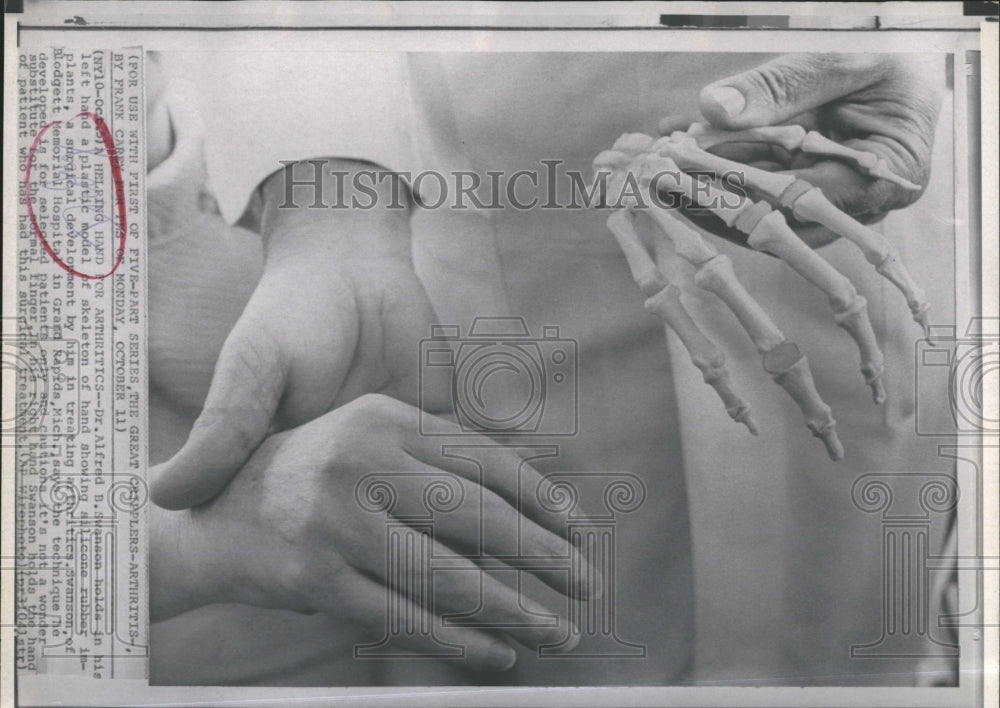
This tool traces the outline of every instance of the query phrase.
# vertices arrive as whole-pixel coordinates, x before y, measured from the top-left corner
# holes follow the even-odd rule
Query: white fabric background
[[[914,405],[939,406],[939,401],[913,401],[914,344],[919,335],[900,296],[880,280],[851,244],[838,243],[822,251],[868,297],[873,323],[886,355],[888,402],[882,409],[872,405],[850,339],[834,325],[823,296],[775,260],[715,240],[732,257],[743,283],[809,357],[819,389],[834,409],[848,458],[834,466],[805,428],[795,407],[760,369],[759,358],[717,300],[689,291],[686,301],[695,316],[726,350],[735,379],[764,427],[758,439],[731,423],[672,335],[666,357],[661,326],[647,313],[599,213],[533,212],[478,214],[416,210],[413,221],[415,261],[442,321],[464,323],[476,315],[514,313],[533,325],[556,323],[579,339],[592,367],[580,379],[591,391],[580,403],[595,421],[566,459],[597,468],[642,469],[650,481],[668,479],[659,496],[688,507],[692,523],[694,600],[667,608],[662,632],[694,622],[697,640],[693,648],[682,629],[664,645],[672,667],[684,666],[684,654],[694,655],[696,681],[848,685],[913,683],[914,661],[851,661],[849,645],[871,641],[880,624],[880,524],[851,505],[849,488],[858,475],[872,471],[949,471],[932,444],[913,435]],[[625,130],[653,133],[660,116],[675,113],[696,114],[697,90],[706,83],[766,60],[765,56],[691,55],[477,55],[421,57],[283,53],[250,57],[185,56],[178,61],[202,87],[209,173],[225,217],[234,222],[259,181],[286,160],[332,155],[365,159],[396,169],[537,169],[540,159],[557,158],[587,174],[592,156]],[[939,323],[953,320],[953,241],[949,105],[942,112],[931,188],[918,204],[888,218],[881,227],[901,251],[916,279],[928,289]],[[288,665],[272,677],[277,682],[340,683],[345,675],[311,656],[332,628],[289,614],[266,634],[225,635],[217,666],[234,668],[246,680],[268,681],[254,645]],[[246,625],[246,608],[205,622],[210,608],[160,631],[159,656],[183,653],[193,668],[212,673],[192,652],[207,627]],[[620,665],[584,678],[617,683],[666,680],[671,672]],[[632,538],[660,539],[671,515],[664,509],[635,521]],[[653,610],[665,576],[651,577],[632,601]],[[665,428],[675,422],[669,407],[677,405],[684,478],[679,476],[680,449]],[[658,559],[656,548],[636,549],[633,572]],[[546,675],[526,668],[500,680],[546,681]],[[404,669],[396,681],[414,680]]]

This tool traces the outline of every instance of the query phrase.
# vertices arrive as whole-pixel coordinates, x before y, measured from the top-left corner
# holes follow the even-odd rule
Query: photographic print
[[[18,28],[15,144],[5,151],[19,172],[14,225],[4,236],[14,306],[5,309],[4,360],[14,383],[3,443],[16,463],[16,510],[14,651],[20,705],[279,701],[602,705],[723,704],[982,705],[989,674],[991,543],[998,321],[988,272],[996,212],[982,212],[992,128],[980,114],[997,58],[979,51],[978,26],[895,30],[891,18],[842,18],[667,16],[647,28],[627,13],[598,28],[575,16],[449,15],[358,21],[318,11],[218,20],[201,11],[136,21],[122,7],[80,20],[40,2],[38,21]]]

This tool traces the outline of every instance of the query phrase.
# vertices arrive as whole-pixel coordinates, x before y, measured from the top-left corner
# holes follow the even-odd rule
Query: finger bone
[[[873,372],[882,370],[879,363],[883,359],[868,317],[864,299],[847,278],[803,242],[791,229],[779,211],[769,211],[749,232],[748,244],[755,249],[767,251],[779,257],[807,280],[815,285],[827,295],[836,321],[853,337],[860,351],[865,380],[873,389],[873,394],[878,399],[877,380],[872,381]]]
[[[892,172],[887,162],[873,152],[854,149],[840,144],[815,131],[809,131],[802,142],[801,150],[806,153],[839,157],[853,161],[865,173],[876,178],[884,179],[910,190],[916,191],[920,190],[920,186]]]
[[[712,387],[722,401],[728,414],[733,420],[744,424],[753,435],[758,435],[757,425],[751,415],[749,405],[733,391],[730,375],[726,367],[725,355],[702,333],[681,302],[679,289],[676,285],[670,284],[646,300],[645,308],[661,317],[668,326],[675,332],[689,353],[693,364],[701,371],[704,381]]]
[[[773,378],[796,402],[803,413],[807,426],[815,436],[822,440],[827,450],[828,456],[835,461],[843,459],[844,449],[836,433],[836,424],[831,410],[819,396],[806,358],[793,343],[786,342],[765,355],[765,369],[771,373]]]
[[[689,136],[695,139],[700,147],[707,149],[722,144],[744,142],[777,144],[789,151],[796,150],[800,148],[807,131],[802,127],[797,125],[779,126],[770,126],[731,131],[719,129],[705,123],[693,123],[686,132],[678,134]]]
[[[803,182],[798,189],[804,192],[796,196],[792,194],[782,196],[782,204],[791,208],[796,218],[821,224],[833,232],[846,238],[856,244],[870,263],[904,295],[913,318],[926,332],[928,328],[927,313],[930,307],[924,291],[917,285],[903,263],[898,252],[883,235],[865,226],[834,206],[825,196],[820,189]]]
[[[681,303],[678,288],[667,280],[650,256],[634,227],[631,216],[626,210],[618,210],[608,220],[608,225],[624,253],[634,280],[644,294],[648,296],[645,305],[647,310],[660,316],[664,323],[675,332],[689,353],[692,361],[701,372],[706,383],[714,388],[732,420],[745,424],[752,434],[757,435],[757,426],[750,414],[750,406],[733,391],[729,374],[726,368],[724,355],[701,331]]]
[[[761,354],[764,367],[778,384],[792,397],[802,412],[808,426],[824,443],[831,458],[835,460],[842,458],[843,449],[836,435],[832,413],[817,392],[807,362],[793,343],[787,341],[784,335],[739,281],[728,257],[719,253],[701,263],[695,275],[696,284],[720,297],[735,315]],[[676,243],[686,241],[685,230],[701,238],[696,232],[676,216],[654,208],[651,213],[664,231],[664,237]]]

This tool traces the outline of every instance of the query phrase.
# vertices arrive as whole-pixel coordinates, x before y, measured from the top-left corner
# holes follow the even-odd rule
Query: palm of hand
[[[447,408],[450,399],[447,381],[442,377],[425,386],[422,399],[418,391],[418,365],[419,340],[428,334],[435,312],[408,259],[343,259],[330,267],[330,259],[297,258],[268,264],[243,313],[223,345],[204,407],[184,448],[154,474],[153,495],[159,505],[169,508],[181,508],[205,501],[219,491],[267,433],[303,424],[366,393],[384,393],[409,403],[419,401],[435,411]]]
[[[284,429],[303,424],[366,393],[383,393],[412,404],[418,402],[418,356],[420,338],[427,336],[435,316],[430,301],[408,262],[403,261],[375,260],[344,262],[332,270],[308,261],[300,261],[269,278],[266,273],[239,326],[257,333],[246,345],[253,355],[244,360],[266,362],[272,371],[247,371],[263,386],[284,385],[274,427]],[[447,404],[446,392],[437,384],[425,399],[435,409]],[[286,293],[304,290],[303,283],[308,291],[290,302]]]

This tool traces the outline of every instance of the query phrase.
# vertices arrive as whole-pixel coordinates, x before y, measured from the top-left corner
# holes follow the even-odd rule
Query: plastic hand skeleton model
[[[877,405],[886,399],[881,380],[885,365],[867,314],[867,303],[850,281],[800,239],[772,204],[790,209],[797,219],[818,223],[856,244],[869,262],[904,294],[915,321],[926,329],[928,304],[900,260],[898,252],[881,236],[833,206],[818,188],[791,175],[767,172],[713,155],[706,149],[725,142],[767,142],[806,152],[851,160],[868,174],[913,190],[919,187],[890,172],[885,161],[871,154],[844,147],[795,125],[728,132],[699,124],[657,140],[642,134],[626,134],[593,160],[596,177],[607,176],[606,194],[621,195],[607,223],[625,255],[635,281],[647,297],[646,308],[659,315],[678,336],[702,374],[722,400],[730,417],[757,433],[746,402],[733,392],[723,354],[701,331],[680,302],[680,290],[663,275],[634,227],[635,194],[663,191],[678,194],[747,235],[749,247],[775,255],[827,295],[836,323],[851,335],[860,351],[861,371]],[[732,311],[761,354],[764,368],[798,405],[809,429],[822,440],[832,460],[844,457],[832,412],[817,393],[807,360],[796,345],[788,340],[738,280],[729,258],[717,251],[701,234],[653,198],[647,212],[656,225],[657,253],[668,252],[658,246],[669,241],[677,255],[695,267],[695,284],[718,295]],[[697,180],[682,170],[743,175],[745,185],[768,199],[757,203],[709,181]]]

